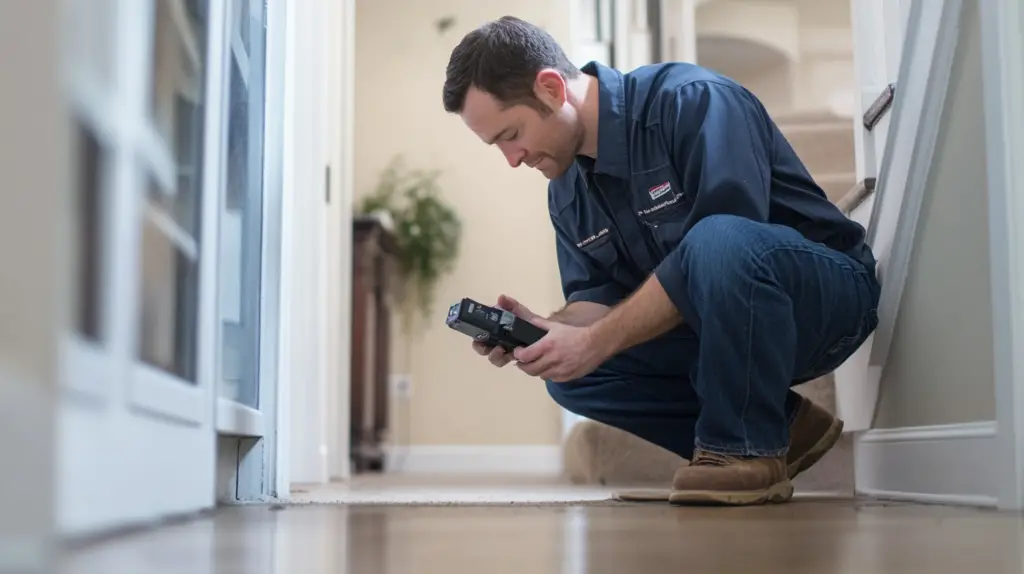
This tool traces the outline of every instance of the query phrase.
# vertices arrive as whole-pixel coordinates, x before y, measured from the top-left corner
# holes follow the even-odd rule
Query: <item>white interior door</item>
[[[74,116],[74,177],[78,213],[74,265],[78,300],[73,328],[63,336],[61,369],[63,400],[59,414],[59,525],[65,533],[89,531],[210,507],[214,504],[218,233],[221,121],[223,30],[227,18],[226,3],[209,0],[67,0],[64,27],[67,84]]]

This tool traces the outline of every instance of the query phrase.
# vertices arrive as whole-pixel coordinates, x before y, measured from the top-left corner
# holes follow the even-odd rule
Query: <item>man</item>
[[[838,441],[843,423],[791,390],[791,386],[829,373],[844,361],[876,327],[879,288],[864,230],[829,202],[755,96],[731,80],[694,65],[675,63],[649,65],[625,74],[593,62],[578,70],[548,33],[522,20],[506,16],[470,32],[451,53],[443,95],[445,110],[457,114],[478,137],[502,151],[511,167],[534,167],[549,179],[549,204],[566,306],[546,319],[504,295],[498,304],[550,331],[541,341],[508,355],[496,348],[473,347],[498,367],[515,360],[522,371],[545,380],[552,399],[571,412],[623,429],[691,460],[673,477],[672,503],[754,504],[788,501],[792,495],[791,478],[816,462]]]

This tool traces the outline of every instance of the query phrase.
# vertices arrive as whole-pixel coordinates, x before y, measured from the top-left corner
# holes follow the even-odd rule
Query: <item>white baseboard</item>
[[[919,502],[988,507],[996,507],[998,500],[998,478],[992,470],[998,454],[995,421],[943,425],[869,430],[857,435],[855,442],[856,492],[860,495],[875,498]]]
[[[425,474],[493,474],[528,475],[560,474],[563,468],[561,445],[424,445],[420,446],[395,446],[387,449],[385,468],[387,472]]]

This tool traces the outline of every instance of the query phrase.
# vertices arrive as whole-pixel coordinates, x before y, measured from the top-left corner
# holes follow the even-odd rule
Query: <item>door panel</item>
[[[215,446],[214,413],[216,266],[216,186],[219,176],[220,107],[220,86],[208,78],[220,76],[221,33],[225,17],[222,3],[209,0],[102,0],[105,10],[97,10],[95,0],[67,0],[66,80],[78,135],[74,164],[79,230],[73,250],[77,275],[77,324],[64,335],[60,373],[66,387],[59,414],[58,524],[64,533],[82,533],[213,506]]]

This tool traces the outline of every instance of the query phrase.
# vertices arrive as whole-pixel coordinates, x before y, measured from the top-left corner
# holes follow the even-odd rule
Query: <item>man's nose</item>
[[[511,167],[515,168],[521,165],[526,156],[525,150],[516,147],[508,146],[500,146],[502,152],[505,156],[507,161]]]

